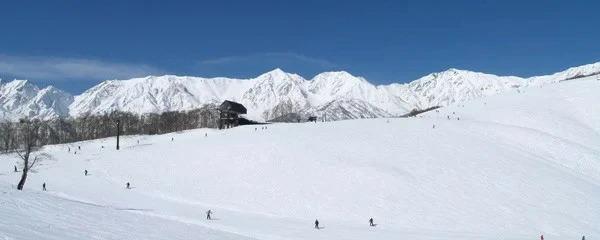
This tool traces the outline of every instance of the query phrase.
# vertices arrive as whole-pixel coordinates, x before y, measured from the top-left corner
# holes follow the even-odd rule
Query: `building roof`
[[[227,100],[226,100],[219,106],[219,110],[224,111],[232,112],[240,114],[246,114],[247,112],[247,110],[242,104],[235,102]]]

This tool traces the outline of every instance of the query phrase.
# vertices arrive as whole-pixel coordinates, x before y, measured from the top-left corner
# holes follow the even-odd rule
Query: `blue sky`
[[[252,77],[277,67],[309,78],[322,71],[345,70],[379,84],[410,81],[431,72],[440,71],[451,67],[505,75],[531,76],[550,73],[569,67],[600,61],[600,2],[595,1],[369,1],[151,1],[7,1],[2,3],[0,14],[0,77],[6,80],[14,78],[29,79],[42,86],[49,84],[77,93],[105,79],[124,78],[154,74],[167,74],[206,76]]]

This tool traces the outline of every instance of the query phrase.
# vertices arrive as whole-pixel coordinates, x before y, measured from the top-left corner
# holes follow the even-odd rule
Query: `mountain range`
[[[549,75],[526,78],[511,76],[500,76],[463,70],[453,69],[430,74],[405,84],[374,85],[365,79],[343,71],[321,73],[310,79],[278,69],[273,70],[251,79],[238,79],[221,77],[209,78],[167,75],[161,76],[150,76],[125,80],[110,80],[104,81],[78,95],[74,95],[51,86],[40,88],[26,80],[0,81],[0,118],[13,121],[22,118],[54,119],[108,113],[116,110],[141,114],[191,110],[210,104],[218,104],[226,99],[242,103],[248,110],[247,118],[259,121],[266,121],[291,115],[304,116],[312,115],[330,120],[400,116],[414,109],[423,109],[435,106],[444,106],[511,90],[543,85],[586,76],[600,74],[600,62],[568,69]]]

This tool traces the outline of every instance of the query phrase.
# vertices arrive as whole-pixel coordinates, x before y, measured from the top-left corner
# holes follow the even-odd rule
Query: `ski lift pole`
[[[120,140],[120,120],[117,119],[116,121],[117,131],[116,146],[116,150],[119,150],[120,148],[119,144]]]

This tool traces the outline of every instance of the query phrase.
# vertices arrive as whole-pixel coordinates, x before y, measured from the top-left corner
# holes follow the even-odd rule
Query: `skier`
[[[433,129],[435,129],[435,124],[433,124]]]
[[[43,191],[46,191],[46,183],[44,182],[42,186],[43,187]]]
[[[126,188],[129,189],[130,189],[130,184],[128,181],[126,184]]]
[[[78,146],[78,149],[81,150],[81,146]]]
[[[68,152],[70,152],[70,147],[68,147]]]
[[[211,220],[211,216],[212,212],[210,209],[206,212],[206,216],[207,220]]]
[[[172,137],[171,140],[172,141],[175,139]]]
[[[87,176],[88,174],[88,170],[86,170],[88,169],[84,170],[84,175]]]
[[[585,236],[582,236],[582,240],[585,240]]]
[[[544,240],[544,236],[542,234],[540,237],[541,240]]]
[[[317,218],[314,223],[315,227],[315,229],[319,229],[319,222]]]
[[[205,133],[205,137],[207,137],[207,133]]]
[[[370,218],[369,221],[370,226],[372,227],[376,226],[374,224],[374,222],[373,218]]]
[[[14,172],[18,172],[16,165],[14,167]]]

